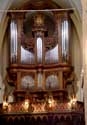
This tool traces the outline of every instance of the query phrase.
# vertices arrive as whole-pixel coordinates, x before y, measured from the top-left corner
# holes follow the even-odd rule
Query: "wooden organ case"
[[[21,99],[25,98],[26,92],[32,93],[33,92],[57,91],[57,93],[62,93],[59,95],[64,96],[66,92],[67,95],[66,86],[66,80],[65,75],[67,78],[68,73],[70,73],[72,65],[71,64],[69,42],[70,44],[70,12],[66,11],[62,11],[60,12],[55,12],[50,14],[50,16],[47,15],[43,13],[39,12],[33,15],[30,20],[32,22],[28,23],[27,19],[24,20],[24,15],[16,14],[12,13],[12,17],[10,27],[11,32],[10,51],[10,65],[8,69],[10,79],[12,80],[14,85],[15,85],[15,99]]]
[[[8,72],[9,78],[8,80],[9,84],[15,86],[14,97],[14,101],[15,101],[6,111],[10,112],[10,114],[8,118],[8,123],[10,118],[12,118],[11,113],[12,113],[16,112],[15,117],[20,117],[21,123],[29,124],[26,121],[28,120],[29,123],[33,125],[34,124],[53,124],[66,125],[70,124],[75,125],[78,123],[81,125],[85,124],[84,123],[83,112],[83,108],[82,104],[80,104],[74,101],[72,104],[68,104],[71,98],[75,99],[76,92],[74,87],[73,84],[75,84],[75,77],[74,68],[72,65],[70,50],[71,34],[71,24],[70,15],[72,11],[73,10],[60,10],[62,11],[47,12],[47,13],[43,11],[43,12],[38,11],[32,14],[31,13],[25,14],[27,13],[11,13],[10,32],[10,64],[8,68]],[[51,119],[52,123],[50,121]]]

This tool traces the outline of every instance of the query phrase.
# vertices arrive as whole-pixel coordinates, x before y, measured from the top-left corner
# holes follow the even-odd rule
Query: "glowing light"
[[[68,102],[68,107],[71,109],[76,107],[76,103],[77,101],[76,97],[72,97],[74,98],[71,98],[70,102]]]
[[[55,101],[51,95],[48,100],[48,103],[50,108],[55,106]]]
[[[11,112],[12,109],[12,105],[10,103],[8,106],[8,112]]]
[[[77,100],[74,96],[72,99],[72,104],[75,105],[77,101]]]
[[[29,106],[29,100],[27,98],[24,102],[23,107],[26,112],[28,112]]]
[[[7,100],[3,101],[3,108],[5,111],[8,107],[8,102],[5,101]]]

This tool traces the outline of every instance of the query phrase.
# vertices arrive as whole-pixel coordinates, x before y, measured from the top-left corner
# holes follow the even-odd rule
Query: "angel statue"
[[[74,69],[75,68],[71,67],[68,77],[66,80],[66,88],[68,92],[69,97],[73,97],[74,96],[75,97],[76,96],[77,88],[77,79],[76,75],[74,71]]]

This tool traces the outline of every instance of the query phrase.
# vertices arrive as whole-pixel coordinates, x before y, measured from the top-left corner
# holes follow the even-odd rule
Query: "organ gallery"
[[[72,37],[72,25],[71,16],[73,13],[72,9],[63,10],[62,8],[58,10],[54,11],[46,10],[48,11],[38,11],[12,12],[8,13],[9,19],[8,33],[9,35],[9,44],[10,48],[9,55],[9,65],[7,69],[7,78],[8,84],[14,88],[13,95],[13,102],[8,104],[8,95],[4,95],[5,97],[2,105],[1,114],[1,119],[7,124],[13,124],[15,125],[20,123],[25,124],[42,124],[46,125],[50,124],[54,125],[58,124],[59,125],[70,125],[68,124],[74,125],[78,124],[83,125],[84,123],[84,114],[83,103],[77,101],[76,97],[77,87],[76,83],[77,79],[74,68],[72,64],[71,50],[70,46]]]

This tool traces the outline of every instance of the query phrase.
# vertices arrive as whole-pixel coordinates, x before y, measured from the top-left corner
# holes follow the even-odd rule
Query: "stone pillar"
[[[82,18],[82,28],[83,38],[82,42],[83,54],[83,61],[84,75],[84,104],[85,108],[84,106],[85,110],[84,109],[85,113],[85,125],[87,125],[87,1],[85,0],[84,1],[82,0],[82,4],[83,8],[82,11],[83,9],[82,15],[83,13]]]
[[[87,65],[84,65],[85,69],[84,73],[85,71],[84,76],[84,104],[85,108],[84,106],[85,111],[84,109],[85,113],[85,125],[87,125]]]
[[[4,102],[3,101],[3,99],[5,88],[5,86],[3,82],[2,83],[2,78],[0,73],[0,103]]]

